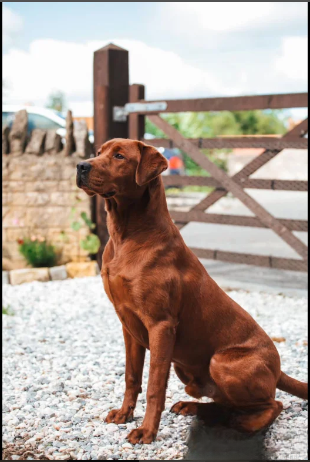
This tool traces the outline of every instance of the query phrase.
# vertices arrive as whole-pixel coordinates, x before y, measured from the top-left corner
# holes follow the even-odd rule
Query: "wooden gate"
[[[186,139],[159,115],[160,113],[212,111],[240,111],[258,109],[276,109],[306,107],[308,102],[307,93],[233,97],[171,100],[144,101],[144,86],[136,84],[129,86],[128,75],[128,52],[112,44],[94,53],[94,126],[96,147],[111,138],[120,137],[141,140],[158,147],[178,147],[212,176],[207,177],[193,176],[163,176],[165,185],[196,185],[211,186],[215,188],[210,194],[188,212],[170,211],[171,216],[180,229],[191,221],[227,225],[267,228],[272,230],[298,254],[299,258],[282,258],[209,249],[191,248],[197,257],[274,268],[301,271],[307,271],[307,247],[299,238],[294,235],[293,231],[308,231],[307,220],[277,219],[246,192],[244,188],[295,191],[308,191],[308,181],[299,181],[268,179],[251,179],[250,176],[286,148],[307,149],[309,140],[303,136],[308,132],[308,120],[304,120],[281,138],[262,137],[237,137]],[[201,149],[236,148],[264,148],[263,153],[257,156],[236,174],[230,177],[201,152]],[[254,213],[255,217],[204,213],[209,207],[225,196],[229,191]],[[101,264],[101,254],[107,238],[103,200],[97,199],[95,218],[97,229],[102,245],[98,259]],[[143,140],[146,114],[150,121],[165,133],[168,139]]]

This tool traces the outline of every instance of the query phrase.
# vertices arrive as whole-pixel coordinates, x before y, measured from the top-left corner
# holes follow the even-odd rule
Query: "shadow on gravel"
[[[201,422],[194,418],[190,428],[189,436],[187,441],[188,451],[184,458],[186,460],[223,461],[255,461],[266,460],[266,456],[264,450],[264,433],[260,432],[252,436],[245,435],[235,430],[219,427],[215,427],[211,428],[206,426]]]

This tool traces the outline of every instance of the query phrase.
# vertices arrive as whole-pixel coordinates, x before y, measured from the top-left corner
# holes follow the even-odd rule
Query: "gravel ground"
[[[184,392],[184,388],[172,369],[167,392],[166,408],[163,413],[157,440],[153,444],[131,446],[125,438],[130,430],[140,425],[145,411],[149,356],[147,355],[144,374],[143,393],[140,395],[134,421],[125,425],[105,424],[104,419],[110,409],[121,406],[124,389],[124,348],[120,323],[104,292],[100,276],[94,278],[80,279],[42,283],[37,282],[16,286],[4,285],[3,307],[10,306],[14,316],[3,315],[4,336],[3,387],[3,439],[5,459],[95,460],[110,459],[146,460],[155,459],[181,459],[186,456],[188,437],[193,419],[168,413],[172,404],[182,399],[190,399]],[[297,379],[307,380],[307,300],[300,298],[291,298],[278,295],[238,291],[233,290],[230,295],[253,315],[271,337],[284,337],[285,341],[276,343],[282,359],[282,369]],[[283,401],[285,410],[267,432],[265,438],[266,460],[289,459],[307,460],[307,402],[278,391],[277,398]]]

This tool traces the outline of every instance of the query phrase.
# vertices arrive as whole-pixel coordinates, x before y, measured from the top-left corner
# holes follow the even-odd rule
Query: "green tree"
[[[48,102],[46,106],[48,108],[54,109],[55,110],[59,112],[63,112],[65,108],[65,96],[63,92],[59,91],[55,91],[50,94],[48,98]]]
[[[281,111],[269,111],[254,110],[250,111],[244,111],[234,112],[234,117],[240,128],[240,133],[245,135],[258,134],[264,135],[271,134],[284,134],[286,131],[286,119],[281,118]]]

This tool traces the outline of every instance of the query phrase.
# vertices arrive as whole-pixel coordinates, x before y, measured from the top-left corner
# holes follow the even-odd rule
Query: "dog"
[[[140,141],[125,139],[112,139],[101,146],[96,156],[77,165],[77,185],[90,196],[97,195],[104,197],[110,238],[103,253],[101,274],[105,290],[122,324],[126,352],[125,393],[122,408],[109,411],[106,419],[108,423],[122,424],[132,419],[138,396],[141,392],[142,374],[146,349],[150,349],[150,366],[145,417],[141,426],[131,431],[127,437],[130,443],[151,443],[156,437],[165,403],[165,396],[171,363],[173,363],[176,374],[185,386],[185,392],[193,398],[210,397],[212,402],[178,402],[171,409],[173,413],[199,416],[211,425],[223,424],[245,432],[253,433],[269,426],[283,410],[282,402],[275,400],[276,387],[303,399],[308,399],[308,384],[295,380],[281,371],[279,354],[273,342],[253,318],[223,291],[209,275],[201,263],[184,242],[168,211],[163,183],[160,175],[168,166],[167,160],[155,148]]]

